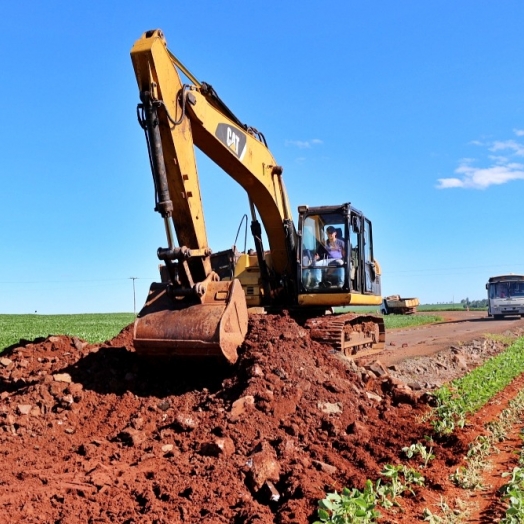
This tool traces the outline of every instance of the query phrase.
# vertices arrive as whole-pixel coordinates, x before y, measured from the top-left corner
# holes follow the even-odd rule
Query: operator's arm
[[[318,243],[317,249],[315,253],[315,260],[327,258],[328,256],[328,252],[326,248],[323,243]]]

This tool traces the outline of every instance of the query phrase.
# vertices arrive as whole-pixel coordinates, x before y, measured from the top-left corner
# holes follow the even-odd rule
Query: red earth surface
[[[422,418],[429,408],[425,387],[410,387],[401,375],[418,354],[432,359],[449,351],[448,368],[459,374],[502,349],[505,344],[483,340],[483,332],[521,335],[524,321],[518,320],[487,324],[483,331],[453,331],[457,325],[478,322],[469,317],[450,319],[439,335],[425,329],[388,333],[388,347],[376,360],[350,361],[333,354],[331,349],[310,339],[308,331],[285,314],[253,317],[237,364],[230,368],[207,362],[153,361],[138,357],[133,349],[131,327],[103,345],[92,345],[75,338],[53,335],[44,340],[23,341],[0,354],[0,523],[219,523],[282,524],[314,522],[320,498],[346,487],[362,489],[367,478],[376,481],[385,465],[403,463],[417,467],[417,460],[407,461],[401,448],[424,440],[433,430]],[[425,486],[415,489],[415,494],[402,497],[401,506],[389,510],[379,509],[383,523],[421,522],[424,507],[435,513],[441,499],[451,504],[464,495],[448,478],[463,462],[470,442],[484,432],[484,424],[496,416],[523,383],[520,378],[471,420],[458,436],[433,441],[434,458],[423,471]],[[476,504],[468,522],[497,522],[504,511],[495,489],[502,484],[499,470],[510,471],[517,458],[512,451],[520,445],[517,432],[498,456],[498,465],[486,482],[492,489],[468,495]],[[487,348],[481,357],[469,361],[466,352],[477,347]],[[461,350],[463,354],[457,366],[452,366]],[[435,340],[446,339],[435,350]]]

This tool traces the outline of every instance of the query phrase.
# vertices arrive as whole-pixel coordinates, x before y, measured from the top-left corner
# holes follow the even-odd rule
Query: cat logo
[[[220,123],[217,127],[215,135],[236,157],[242,160],[246,151],[247,142],[246,135],[235,128],[227,124]]]

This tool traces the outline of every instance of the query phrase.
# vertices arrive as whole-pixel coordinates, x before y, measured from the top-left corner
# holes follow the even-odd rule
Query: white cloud
[[[292,146],[297,147],[300,149],[308,149],[314,146],[319,145],[323,143],[323,141],[319,139],[311,139],[309,140],[304,141],[296,140],[286,140],[285,143],[286,146]]]
[[[463,187],[463,184],[461,180],[457,178],[446,178],[444,179],[438,179],[438,185],[436,186],[439,190],[440,189],[459,187]]]
[[[436,187],[439,189],[458,188],[471,189],[485,189],[492,185],[499,185],[507,183],[514,180],[524,180],[524,164],[515,162],[512,157],[517,157],[524,156],[524,144],[520,143],[515,140],[508,140],[504,141],[494,141],[488,144],[483,144],[477,141],[472,142],[472,144],[485,147],[492,152],[504,151],[506,155],[491,155],[487,154],[487,159],[492,164],[488,167],[473,167],[474,159],[463,159],[459,162],[459,166],[454,172],[459,176],[451,178],[444,178],[438,179]],[[524,136],[524,131],[514,129],[514,133],[518,136]]]
[[[508,157],[499,155],[488,155],[488,158],[497,164],[507,164],[509,161]]]
[[[524,145],[518,143],[514,140],[510,140],[506,141],[495,141],[490,149],[490,151],[510,150],[514,151],[515,154],[519,156],[524,156]]]
[[[513,180],[524,180],[524,165],[516,163],[507,163],[509,164],[493,166],[486,168],[478,168],[465,164],[458,167],[454,172],[462,176],[459,178],[450,178],[438,179],[438,183],[437,188],[441,189],[452,188],[460,188],[485,189],[490,186],[504,184]]]

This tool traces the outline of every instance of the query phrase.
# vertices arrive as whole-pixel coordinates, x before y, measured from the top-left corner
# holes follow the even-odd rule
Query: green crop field
[[[453,303],[449,303],[445,304],[424,304],[417,307],[417,311],[421,312],[425,312],[427,311],[431,312],[436,311],[465,311],[463,304]],[[486,308],[479,308],[484,310],[488,308]]]
[[[429,315],[425,313],[424,315],[398,315],[392,314],[383,316],[386,330],[390,329],[410,327],[439,322],[444,319],[437,314],[433,315]],[[377,307],[355,306],[351,307],[336,308],[337,313],[351,312],[361,314],[381,315]],[[435,312],[441,311],[443,310],[434,310]]]
[[[126,326],[133,322],[135,317],[133,313],[113,313],[111,314],[86,314],[64,315],[0,315],[0,351],[23,340],[30,341],[40,337],[46,337],[50,335],[63,335],[74,336],[91,343],[100,343],[113,338]]]
[[[431,315],[425,314],[423,315],[390,315],[384,316],[384,321],[386,330],[390,329],[399,328],[403,328],[407,327],[416,326],[440,322],[444,319],[437,315]]]
[[[21,340],[32,341],[38,338],[53,335],[62,335],[75,336],[90,343],[101,343],[114,337],[125,327],[134,321],[135,316],[131,313],[111,313],[107,314],[44,315],[0,315],[0,352],[6,348],[19,343]],[[437,315],[425,315],[389,315],[384,317],[386,329],[400,328],[437,322],[443,319]],[[337,311],[377,314],[377,308],[358,308],[339,308]]]

